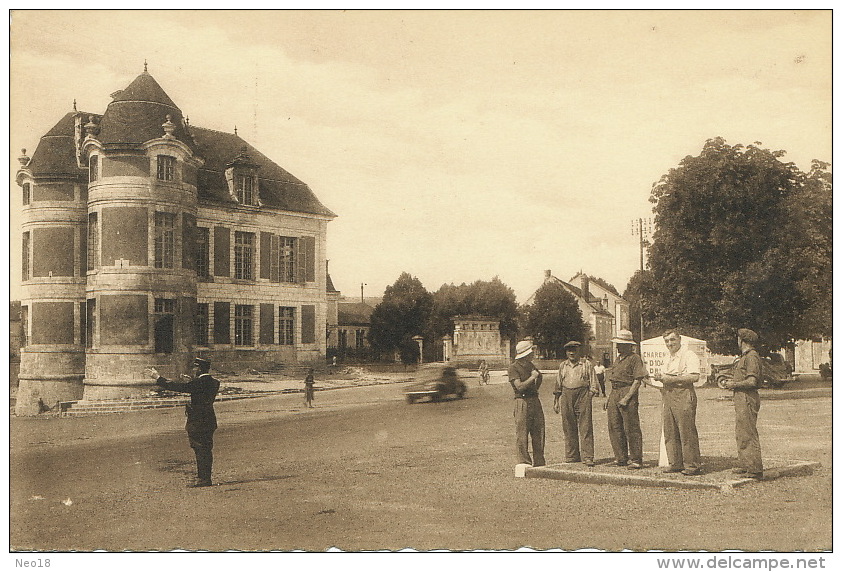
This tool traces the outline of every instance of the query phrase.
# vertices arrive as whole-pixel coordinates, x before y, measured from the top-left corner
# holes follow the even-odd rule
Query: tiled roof
[[[326,276],[326,292],[331,293],[338,293],[339,291],[335,289],[335,287],[332,281],[331,277],[329,273],[327,273]]]
[[[279,166],[237,135],[190,125],[189,129],[197,145],[197,152],[206,161],[199,172],[198,181],[199,199],[211,202],[232,203],[224,173],[228,164],[244,150],[259,167],[258,171],[260,200],[264,206],[295,212],[304,212],[329,216],[337,216],[322,204],[307,185]]]
[[[245,150],[253,162],[258,165],[259,193],[262,206],[274,209],[336,217],[335,213],[323,205],[308,186],[268,158],[237,135],[189,125],[182,121],[182,113],[153,78],[145,71],[125,89],[117,93],[102,116],[90,113],[79,112],[85,124],[90,116],[101,126],[97,138],[105,147],[135,146],[164,135],[162,126],[168,114],[175,125],[175,137],[189,146],[205,163],[198,173],[197,184],[200,204],[222,203],[233,207],[236,203],[230,195],[224,173],[227,166]],[[28,167],[35,176],[74,176],[85,175],[85,169],[80,169],[76,162],[74,136],[74,122],[75,112],[71,112],[64,116],[41,140],[32,156]]]
[[[117,92],[102,117],[98,139],[105,146],[137,145],[164,136],[163,124],[169,119],[175,126],[174,137],[192,148],[195,146],[184,126],[182,113],[151,75],[145,72],[139,76],[124,90]]]
[[[357,302],[355,303],[338,303],[338,325],[370,325],[370,317],[374,308],[364,303]]]
[[[79,176],[85,172],[77,166],[74,138],[75,112],[69,112],[61,120],[42,137],[27,166],[34,176]],[[84,114],[85,118],[90,116],[99,117],[93,114]]]

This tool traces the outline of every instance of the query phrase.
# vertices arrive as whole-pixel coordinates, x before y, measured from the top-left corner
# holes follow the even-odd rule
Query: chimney
[[[545,274],[544,281],[545,283],[551,280],[552,277],[551,270],[545,270]]]
[[[581,285],[582,295],[586,302],[590,300],[589,283],[589,276],[583,273],[581,275]]]

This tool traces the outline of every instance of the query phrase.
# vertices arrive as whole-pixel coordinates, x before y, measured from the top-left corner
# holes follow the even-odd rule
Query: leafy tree
[[[433,309],[428,330],[437,340],[453,331],[453,317],[461,315],[481,315],[500,320],[500,331],[503,338],[513,339],[517,332],[518,308],[514,291],[503,283],[497,276],[490,281],[478,280],[470,284],[462,284],[458,286],[451,284],[444,284],[433,295]]]
[[[806,301],[806,309],[796,318],[795,329],[795,336],[803,339],[820,336],[832,337],[832,223],[832,175],[828,170],[829,164],[815,160],[802,188],[795,199],[790,202],[790,211],[797,226],[803,229],[800,243],[792,254],[805,261],[805,266],[796,286],[797,290]]]
[[[673,325],[692,335],[708,340],[712,351],[736,353],[735,330],[740,327],[755,328],[769,347],[781,347],[795,337],[806,337],[809,323],[823,320],[821,308],[817,317],[810,317],[810,292],[817,293],[821,284],[830,279],[830,234],[822,230],[830,224],[829,209],[804,204],[808,196],[830,199],[830,183],[825,169],[817,164],[808,178],[794,164],[781,161],[785,152],[762,149],[759,143],[747,146],[726,144],[723,138],[708,139],[699,156],[688,156],[653,185],[650,200],[654,205],[656,231],[648,260],[654,283],[652,315],[654,325]]]
[[[524,307],[525,327],[527,334],[532,336],[534,342],[545,355],[564,355],[563,345],[570,340],[586,341],[589,333],[589,328],[584,321],[582,313],[574,296],[569,292],[557,280],[544,283],[536,292],[534,301],[532,305]]]
[[[418,344],[412,340],[413,336],[422,335],[429,318],[432,306],[432,296],[418,279],[405,272],[399,276],[394,284],[386,288],[382,301],[372,310],[369,340],[373,349],[381,354],[399,351],[403,363],[415,363],[419,356]]]

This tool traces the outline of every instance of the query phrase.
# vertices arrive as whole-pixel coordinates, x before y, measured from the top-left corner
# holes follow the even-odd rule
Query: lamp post
[[[644,249],[649,246],[649,237],[653,235],[652,218],[639,218],[632,220],[632,236],[639,236],[640,267],[641,275],[645,268],[644,263]],[[638,303],[640,322],[639,326],[640,330],[640,342],[644,340],[643,300],[643,295],[641,290]]]

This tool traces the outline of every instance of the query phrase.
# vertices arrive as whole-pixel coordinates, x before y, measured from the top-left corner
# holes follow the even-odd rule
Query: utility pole
[[[366,283],[361,283],[360,287],[361,289],[361,303],[364,303],[364,285],[365,287]]]
[[[640,259],[640,269],[641,273],[645,270],[644,259],[644,249],[649,246],[649,237],[653,235],[652,218],[639,218],[632,221],[632,235],[639,237]],[[640,325],[640,341],[644,341],[643,296],[641,292],[638,304],[639,305]]]

